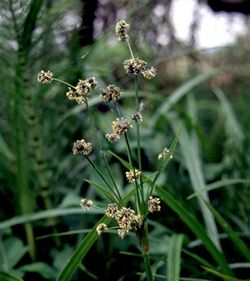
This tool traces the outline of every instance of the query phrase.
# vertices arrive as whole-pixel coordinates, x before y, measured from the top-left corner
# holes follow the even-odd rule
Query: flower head
[[[115,133],[110,133],[109,135],[109,133],[104,136],[107,138],[108,142],[112,143],[118,141],[120,139],[120,135],[119,135]]]
[[[131,183],[133,183],[140,177],[141,173],[142,172],[137,169],[133,170],[131,170],[126,172],[126,176],[127,180]]]
[[[122,92],[120,91],[119,87],[118,87],[114,85],[108,85],[105,91],[102,92],[101,96],[102,100],[106,101],[104,102],[116,101],[120,100],[122,96]]]
[[[50,71],[44,72],[46,71],[42,70],[38,73],[37,77],[37,81],[42,84],[47,84],[51,83],[51,82],[53,79],[53,73]]]
[[[129,24],[124,20],[120,20],[120,21],[116,23],[115,30],[116,35],[119,41],[126,41],[126,40],[128,37],[127,33],[129,28]]]
[[[159,154],[157,158],[159,159],[157,160],[162,160],[166,158],[167,154],[171,151],[166,147],[163,148],[163,149]],[[170,155],[170,159],[172,159],[172,155]]]
[[[99,235],[100,235],[108,229],[107,225],[103,223],[100,223],[96,228],[96,230],[98,234]]]
[[[73,154],[82,154],[86,156],[90,154],[92,151],[92,144],[89,142],[87,142],[83,139],[79,140],[76,140],[78,141],[74,142],[72,150],[73,152]]]
[[[123,64],[124,64],[124,68],[126,73],[130,75],[138,75],[141,71],[145,69],[147,64],[145,61],[138,58],[133,58],[125,60]]]
[[[130,116],[132,120],[136,123],[139,123],[143,121],[142,114],[139,112]]]
[[[83,209],[88,211],[92,206],[93,205],[93,201],[85,198],[80,200],[80,205]]]
[[[114,218],[116,217],[116,214],[118,210],[118,207],[116,203],[111,203],[113,204],[109,204],[108,207],[105,212],[106,216]]]
[[[147,68],[141,71],[142,74],[144,78],[149,80],[153,78],[154,76],[155,78],[156,73],[156,69],[153,67],[149,67],[151,68]]]
[[[134,210],[130,208],[122,207],[121,209],[116,212],[116,217],[115,217],[119,226],[119,228],[125,230],[126,232],[130,232],[128,231],[131,230],[132,226],[132,224],[135,220],[135,212]]]
[[[160,198],[156,197],[152,198],[154,197],[150,196],[148,202],[148,211],[151,213],[158,211],[162,210],[161,209],[161,208],[160,204],[161,202]]]
[[[79,104],[86,102],[86,101],[91,90],[95,89],[97,86],[97,84],[94,77],[91,77],[84,80],[79,80],[75,88],[75,94],[72,90],[69,94],[69,91],[67,95],[70,99],[74,99]]]
[[[127,130],[133,126],[129,123],[129,121],[123,117],[120,118],[117,118],[115,122],[114,120],[112,124],[113,133],[118,134],[116,135],[121,135],[123,133],[129,131]]]

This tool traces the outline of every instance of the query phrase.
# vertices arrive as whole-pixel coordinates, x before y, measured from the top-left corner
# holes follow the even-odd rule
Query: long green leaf
[[[57,281],[69,281],[71,280],[73,275],[79,266],[82,261],[82,260],[88,252],[92,246],[98,238],[98,235],[96,231],[96,227],[101,223],[109,224],[111,220],[111,218],[104,216],[99,220],[93,228],[83,240],[81,240],[81,241],[71,257],[66,265],[60,274],[57,279]]]
[[[0,153],[3,157],[9,161],[14,160],[15,157],[13,153],[10,149],[9,147],[1,135],[0,136]]]
[[[228,276],[224,274],[222,274],[212,269],[202,266],[205,270],[224,280],[227,281],[249,281],[249,279],[246,280],[238,279],[234,277]]]
[[[44,219],[51,218],[49,217],[63,216],[75,214],[83,214],[82,208],[78,207],[79,208],[74,208],[56,209],[52,209],[44,211],[42,211],[34,213],[27,214],[15,217],[11,219],[6,220],[0,223],[0,230],[16,225],[34,221]],[[88,213],[95,214],[101,214],[101,212],[97,210],[91,209],[93,210],[88,211]]]
[[[205,202],[209,209],[212,213],[217,221],[225,232],[234,244],[235,246],[240,252],[247,260],[248,261],[250,261],[250,250],[248,246],[241,240],[237,234],[230,226],[227,222],[220,214],[210,203],[206,202]]]
[[[228,186],[230,186],[236,184],[250,184],[250,180],[238,179],[222,179],[224,180],[217,181],[213,183],[209,184],[208,183],[204,189],[201,189],[197,192],[195,192],[188,196],[187,199],[191,199],[196,196],[200,195],[201,193],[206,192],[223,187]]]
[[[98,184],[90,180],[85,179],[85,181],[92,185],[93,186],[101,193],[111,202],[113,202],[113,203],[117,201],[114,197],[110,191],[109,193],[109,191]]]
[[[181,128],[182,136],[179,141],[181,150],[185,161],[185,164],[187,168],[192,185],[193,189],[197,192],[206,187],[204,175],[202,169],[202,165],[198,142],[196,135],[189,135],[187,130],[183,121],[176,116],[174,118],[170,118],[171,125],[172,125],[175,132],[179,131]],[[206,205],[202,199],[203,197],[206,201],[210,201],[207,193],[202,193],[198,198],[198,200],[206,227],[208,233],[210,237],[218,248],[219,250],[220,245],[217,228],[213,217]]]
[[[184,236],[182,234],[178,234],[178,235],[175,234],[170,237],[169,241],[167,257],[167,272],[166,276],[167,276],[166,280],[169,281],[179,281],[180,279],[181,258],[181,252],[182,244]]]
[[[210,72],[212,73],[201,74],[190,80],[189,81],[178,88],[167,98],[165,102],[163,102],[156,112],[152,117],[150,122],[150,126],[154,126],[161,115],[165,115],[174,104],[175,104],[183,97],[187,94],[195,87],[207,80],[215,74],[215,72]]]
[[[6,272],[0,271],[0,280],[3,281],[23,281],[23,279],[17,276]]]
[[[215,246],[202,227],[199,221],[181,204],[171,195],[164,189],[162,187],[158,186],[157,185],[156,190],[157,192],[163,201],[171,208],[199,239],[203,241],[204,246],[208,251],[213,258],[221,268],[222,272],[227,274],[233,276],[233,274],[224,256]]]

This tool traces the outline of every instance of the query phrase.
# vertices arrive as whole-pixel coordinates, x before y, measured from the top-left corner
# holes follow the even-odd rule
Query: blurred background
[[[84,179],[100,180],[85,160],[72,154],[72,145],[75,140],[85,137],[95,141],[84,105],[76,105],[66,98],[67,86],[54,82],[49,85],[37,84],[37,73],[41,70],[51,70],[55,77],[75,85],[79,79],[95,76],[102,90],[110,83],[119,86],[125,94],[121,103],[127,113],[133,113],[131,98],[134,83],[124,74],[123,61],[129,57],[128,49],[116,39],[114,31],[115,22],[124,18],[130,25],[130,39],[134,53],[157,69],[157,77],[149,81],[139,81],[140,95],[144,105],[142,129],[142,154],[145,173],[151,173],[157,168],[157,156],[161,149],[170,144],[178,130],[182,130],[180,142],[174,154],[174,159],[159,180],[159,184],[165,186],[190,212],[196,216],[206,231],[208,215],[197,198],[187,199],[189,195],[202,189],[215,186],[213,190],[205,192],[213,205],[236,231],[249,243],[250,224],[249,191],[250,93],[250,2],[246,0],[202,0],[90,0],[32,0],[2,0],[0,4],[0,167],[0,270],[22,276],[27,280],[55,280],[80,240],[99,218],[101,212],[97,209],[84,214],[79,205],[80,198],[87,197],[105,207],[107,203]],[[132,257],[121,252],[138,252],[132,236],[122,240],[113,234],[102,237],[90,251],[72,280],[144,280],[135,273],[144,271],[140,257]],[[155,263],[155,271],[162,273],[162,257],[165,253],[171,233],[183,233],[186,237],[182,259],[181,276],[216,280],[201,269],[198,259],[193,258],[190,252],[209,260],[209,255],[190,230],[168,206],[163,206],[160,214],[155,215],[150,223],[152,237],[151,253],[159,258]],[[99,136],[106,150],[111,149],[121,156],[126,154],[125,144],[110,145],[103,137],[110,129],[114,116],[110,106],[101,104],[98,90],[89,101]],[[229,240],[218,237],[217,246],[222,248],[230,263],[246,262]],[[129,188],[124,177],[124,170],[111,155],[109,159],[115,177],[122,190]],[[249,278],[249,265],[242,268],[235,267],[238,278]],[[97,154],[92,157],[103,171],[102,163]],[[218,224],[217,234],[223,232]]]

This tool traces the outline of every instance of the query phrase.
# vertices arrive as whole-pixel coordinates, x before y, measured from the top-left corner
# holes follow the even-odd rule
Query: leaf
[[[230,274],[228,275],[233,275],[233,274],[223,254],[216,248],[214,244],[203,229],[198,220],[181,204],[171,195],[166,190],[159,186],[156,186],[156,190],[160,197],[179,217],[190,229],[196,236],[198,238],[203,241],[204,246],[208,251],[213,258],[221,268],[223,273]]]
[[[0,136],[0,154],[2,154],[2,155],[5,159],[9,161],[13,161],[15,157],[14,156],[13,152],[12,152],[7,144],[1,135]]]
[[[111,192],[110,192],[105,188],[104,188],[98,184],[93,181],[85,179],[85,181],[89,183],[89,184],[93,186],[100,192],[111,202],[115,202],[117,201],[114,197]]]
[[[222,179],[224,180],[217,181],[213,183],[209,184],[208,183],[204,189],[200,189],[198,192],[195,192],[188,196],[187,199],[191,199],[196,196],[200,195],[201,193],[206,192],[223,187],[232,185],[237,184],[250,184],[250,180],[238,179]]]
[[[22,266],[18,268],[20,270],[24,272],[34,272],[38,273],[43,277],[46,279],[55,279],[56,273],[56,271],[51,267],[47,264],[43,262],[35,262],[37,263],[33,263]]]
[[[156,112],[152,117],[150,122],[150,126],[154,127],[156,123],[161,115],[166,115],[166,114],[172,106],[176,103],[183,97],[187,94],[195,87],[207,80],[214,75],[215,75],[215,72],[212,72],[204,74],[200,74],[179,87],[163,102]]]
[[[129,170],[132,169],[131,165],[126,161],[119,156],[115,153],[111,151],[107,151],[118,160],[119,160],[122,165]]]
[[[222,274],[212,269],[202,266],[202,268],[206,269],[205,270],[226,281],[249,281],[249,279],[245,280],[238,279],[230,276],[228,276],[224,274]]]
[[[34,221],[44,219],[51,218],[49,217],[63,216],[75,214],[84,214],[81,208],[77,208],[73,208],[57,209],[52,209],[24,215],[14,217],[14,218],[6,220],[2,222],[0,222],[0,230],[16,225]],[[98,210],[92,209],[88,211],[88,213],[95,214],[101,214],[102,212]]]
[[[181,256],[181,252],[182,244],[184,236],[181,234],[174,234],[170,237],[169,241],[167,257],[167,272],[166,276],[167,276],[166,280],[169,281],[179,281],[180,279],[180,274]]]
[[[9,268],[13,268],[21,259],[26,253],[28,249],[26,248],[28,247],[24,247],[23,241],[15,237],[11,237],[5,240],[4,241],[4,248],[6,253],[6,257],[8,262],[8,266]]]
[[[6,272],[0,271],[0,280],[3,281],[23,281],[23,279],[17,276]]]
[[[235,246],[240,252],[247,260],[248,261],[250,261],[250,251],[248,246],[241,240],[237,234],[230,226],[226,221],[220,214],[210,203],[206,202],[205,202],[209,209],[212,213],[217,221],[225,232],[234,244]]]
[[[57,281],[69,281],[71,280],[74,273],[76,271],[82,260],[88,252],[92,246],[98,238],[98,235],[96,231],[96,227],[101,223],[109,224],[111,220],[111,218],[105,216],[101,218],[83,240],[81,240],[79,244],[75,250],[73,254],[64,268],[60,274],[57,279]]]
[[[190,179],[191,180],[193,189],[197,192],[206,187],[204,175],[202,169],[202,163],[199,149],[198,140],[195,134],[190,135],[187,130],[183,121],[176,116],[170,119],[171,124],[176,132],[181,129],[182,133],[182,136],[179,141],[182,154],[183,155]],[[214,218],[208,209],[202,198],[209,202],[208,194],[204,192],[198,198],[198,200],[206,227],[208,233],[210,237],[218,248],[220,250],[220,243],[217,229]]]

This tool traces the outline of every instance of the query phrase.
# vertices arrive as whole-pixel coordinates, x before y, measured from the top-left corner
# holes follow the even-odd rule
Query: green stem
[[[114,192],[112,187],[111,186],[100,171],[99,170],[92,160],[87,156],[85,155],[86,158],[91,165],[97,173],[107,186],[109,189],[117,199],[119,203],[119,200],[120,202],[118,195]]]
[[[130,38],[126,37],[126,42],[128,46],[131,56],[132,59],[134,59],[134,55],[130,44],[129,39]]]
[[[147,278],[147,281],[152,281],[154,280],[151,266],[149,252],[149,246],[148,231],[148,227],[147,222],[148,221],[144,220],[142,226],[137,231],[137,238],[140,245],[141,250],[144,261],[145,270]]]
[[[92,126],[93,132],[96,139],[97,143],[98,146],[102,157],[104,161],[106,167],[108,171],[110,177],[117,193],[117,197],[118,197],[121,204],[122,204],[123,201],[117,185],[114,178],[111,170],[109,165],[105,154],[101,144],[98,140],[95,124],[93,120],[92,114],[89,107],[88,102],[86,99],[86,108],[89,116],[90,122]]]
[[[75,89],[75,86],[72,85],[60,79],[56,78],[53,77],[53,81],[54,80],[61,83],[66,85],[74,89]]]

